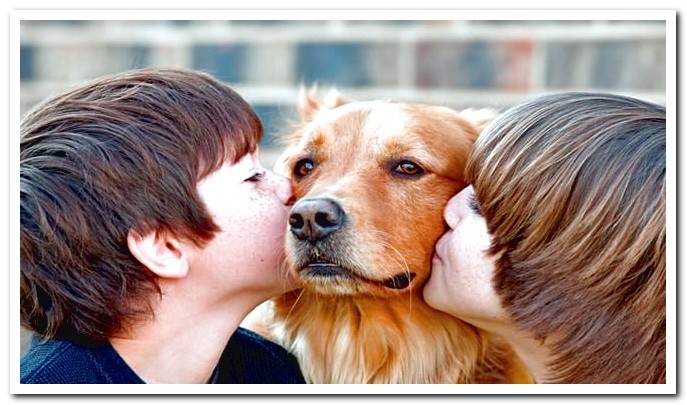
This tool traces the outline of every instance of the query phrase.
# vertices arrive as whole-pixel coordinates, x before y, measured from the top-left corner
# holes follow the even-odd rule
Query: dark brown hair
[[[486,128],[474,147],[466,172],[493,239],[491,254],[500,254],[493,282],[504,306],[519,327],[546,341],[554,357],[552,381],[570,383],[665,383],[665,257],[666,253],[665,108],[631,98],[606,94],[568,93],[542,97],[511,109]]]
[[[262,136],[262,126],[256,113],[237,93],[211,77],[198,72],[175,70],[137,70],[98,79],[49,100],[26,115],[21,124],[20,190],[21,276],[21,324],[48,338],[60,337],[87,342],[100,342],[124,329],[133,321],[152,315],[150,300],[160,291],[153,273],[145,269],[132,255],[127,246],[127,231],[134,230],[142,234],[153,230],[170,233],[202,246],[219,230],[197,193],[197,182],[227,161],[234,163],[246,154],[254,151]]]

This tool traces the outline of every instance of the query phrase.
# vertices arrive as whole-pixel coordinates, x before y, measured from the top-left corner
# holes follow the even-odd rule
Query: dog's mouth
[[[300,272],[301,277],[309,279],[322,280],[332,279],[333,280],[357,280],[380,287],[397,290],[402,290],[408,288],[416,276],[416,273],[407,271],[400,272],[391,277],[381,280],[370,279],[346,268],[339,264],[332,261],[318,259],[309,262]]]

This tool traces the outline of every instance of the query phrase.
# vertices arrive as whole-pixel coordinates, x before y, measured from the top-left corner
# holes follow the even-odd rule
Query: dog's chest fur
[[[297,357],[306,380],[312,383],[452,383],[469,382],[473,380],[485,346],[484,337],[475,328],[431,308],[418,297],[409,295],[395,299],[355,298],[318,296],[306,291],[286,295],[274,300],[274,320],[272,331],[273,337]]]

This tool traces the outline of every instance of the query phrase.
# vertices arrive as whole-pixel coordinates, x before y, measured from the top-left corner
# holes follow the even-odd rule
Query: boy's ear
[[[181,241],[167,232],[151,231],[143,235],[135,231],[130,229],[127,236],[127,242],[129,250],[136,259],[148,269],[157,275],[162,278],[183,278],[188,274],[189,268],[189,258]]]

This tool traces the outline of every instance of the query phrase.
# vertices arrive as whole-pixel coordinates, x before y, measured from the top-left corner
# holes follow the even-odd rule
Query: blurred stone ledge
[[[348,99],[355,100],[389,99],[400,101],[442,105],[454,108],[488,107],[497,108],[505,108],[535,96],[551,93],[565,91],[570,89],[536,89],[536,91],[524,91],[508,92],[499,90],[441,89],[421,89],[409,87],[376,87],[354,88],[340,87],[329,85],[320,85],[317,90],[324,95],[329,89],[335,88]],[[227,83],[251,104],[257,105],[274,104],[289,107],[295,107],[299,90],[299,86],[278,86],[244,85],[232,83]],[[77,81],[72,83],[52,83],[48,82],[22,83],[21,88],[22,105],[27,108],[49,98],[51,94],[56,94],[83,82]],[[629,89],[575,89],[575,91],[584,91],[607,92],[625,95],[661,104],[665,104],[665,93],[657,91],[637,91]]]
[[[21,21],[21,44],[57,45],[62,46],[71,45],[120,44],[159,45],[185,45],[199,43],[215,43],[220,44],[246,42],[253,43],[338,41],[371,42],[394,42],[453,39],[468,40],[506,40],[529,39],[537,41],[571,41],[607,39],[611,40],[658,39],[665,37],[665,25],[660,21],[628,21],[624,24],[614,24],[610,22],[570,21],[543,22],[529,21],[522,25],[488,25],[455,23],[442,25],[385,25],[325,24],[318,26],[303,24],[292,24],[259,26],[227,24],[215,22],[180,26],[163,22],[142,24],[119,21],[95,21],[91,24],[68,25],[45,24],[35,21]]]

